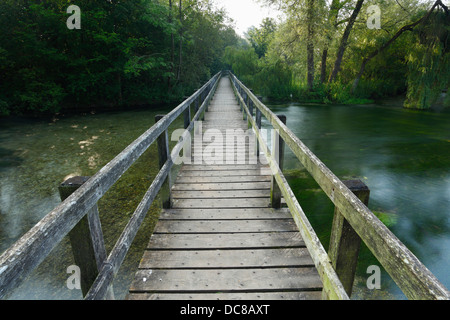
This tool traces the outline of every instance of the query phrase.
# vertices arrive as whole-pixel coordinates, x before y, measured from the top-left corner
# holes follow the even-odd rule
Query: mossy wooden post
[[[208,86],[205,94],[208,96],[208,95],[211,91],[213,88],[214,83],[210,83],[209,86]],[[210,100],[207,103],[205,110],[205,112],[209,112],[208,111]],[[210,99],[214,99],[213,98],[213,96],[211,96]]]
[[[191,115],[190,110],[191,112],[191,108],[189,105],[185,110],[183,115],[184,119],[184,129],[188,128],[190,124],[191,120]]]
[[[200,104],[201,94],[199,94],[195,100],[195,115],[198,112]]]
[[[330,239],[330,245],[328,254],[335,270],[349,297],[351,296],[354,279],[361,241],[361,239],[337,208],[335,209]],[[370,192],[369,188],[360,180],[347,180],[342,182],[367,206],[368,204]]]
[[[157,139],[158,154],[159,164],[159,168],[161,169],[169,158],[169,144],[168,133],[167,128]],[[160,190],[161,203],[162,207],[166,209],[171,208],[171,202],[170,179],[170,173],[165,180]],[[155,123],[164,117],[164,115],[155,115]]]
[[[71,245],[75,263],[80,269],[80,280],[81,290],[84,298],[91,287],[96,278],[103,263],[106,259],[106,252],[97,205],[94,205],[90,211],[81,218],[81,219],[69,233],[69,237]],[[87,181],[90,177],[81,176],[77,176],[68,179],[59,185],[59,191],[62,202],[67,198]],[[107,299],[114,299],[112,288],[111,286],[108,292]]]
[[[261,130],[261,120],[262,114],[258,107],[257,109],[256,107],[256,113],[255,117],[256,123],[258,129]],[[260,152],[260,148],[259,141],[257,138],[256,145],[256,155],[259,160]]]
[[[272,142],[272,155],[274,159],[278,164],[280,170],[283,171],[284,153],[284,142],[278,133],[277,129],[273,129]],[[272,208],[281,208],[281,192],[279,187],[275,179],[274,175],[272,175],[271,180],[270,203]],[[277,115],[280,120],[283,124],[286,124],[286,115]]]
[[[247,105],[249,109],[250,114],[250,118],[253,118],[253,101],[249,98],[251,97],[247,96]],[[248,128],[252,128],[252,126],[251,119],[248,119]]]

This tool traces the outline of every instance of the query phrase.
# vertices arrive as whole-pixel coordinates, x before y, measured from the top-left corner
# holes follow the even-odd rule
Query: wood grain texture
[[[278,209],[270,208],[270,184],[272,172],[268,164],[256,160],[256,143],[252,131],[247,131],[247,121],[243,120],[242,112],[236,102],[229,79],[223,78],[220,83],[204,117],[205,121],[197,129],[206,132],[210,129],[226,137],[227,130],[234,129],[235,141],[227,150],[226,139],[199,143],[195,134],[192,143],[192,162],[183,164],[172,187],[173,207],[162,211],[130,289],[128,299],[265,299],[319,299],[323,284],[289,210],[285,208]],[[243,163],[226,163],[226,159],[243,160]],[[213,150],[219,152],[210,154],[210,159],[205,159],[204,154]]]
[[[278,130],[281,137],[297,158],[312,176],[334,204],[339,211],[368,247],[396,283],[409,299],[450,300],[450,292],[417,258],[349,189],[324,165],[286,125],[281,122],[262,102],[232,74],[230,74],[238,100],[242,101],[239,91],[244,92],[250,97],[254,104],[266,118],[273,127]],[[311,251],[313,257],[320,257],[322,253]],[[284,178],[279,174],[277,180],[280,184]],[[301,222],[301,210],[298,210],[298,222]]]

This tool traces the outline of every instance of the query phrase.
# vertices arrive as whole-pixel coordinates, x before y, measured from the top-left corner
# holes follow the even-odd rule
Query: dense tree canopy
[[[0,5],[0,114],[26,114],[42,112],[53,113],[65,108],[101,107],[106,108],[133,106],[178,99],[197,88],[214,73],[222,69],[221,58],[225,47],[237,43],[237,37],[224,12],[214,8],[209,0],[185,0],[181,1],[159,0],[102,0],[98,1],[80,0],[75,3],[81,10],[81,29],[69,29],[65,23],[70,16],[67,12],[68,2],[61,0],[1,0]]]
[[[251,47],[227,49],[226,61],[237,74],[262,94],[275,98],[293,98],[302,101],[308,101],[342,103],[358,103],[369,102],[382,97],[406,94],[405,107],[422,109],[430,107],[449,88],[450,70],[448,49],[449,43],[449,27],[450,19],[447,6],[440,0],[427,1],[409,0],[396,1],[380,0],[376,1],[352,0],[260,0],[261,4],[275,6],[283,11],[285,16],[283,20],[270,29],[271,35],[269,43],[264,44],[264,55],[261,54],[261,46],[256,35],[265,33],[267,27],[264,23],[258,28],[251,29],[248,36]],[[243,51],[248,51],[245,55],[246,63],[256,67],[251,68],[248,73],[241,67]],[[450,106],[448,93],[443,105]],[[256,61],[248,61],[253,56]]]
[[[388,0],[259,0],[261,5],[277,6],[284,14],[282,21],[267,18],[259,25],[249,29],[244,39],[237,36],[225,11],[215,6],[213,0],[79,0],[76,4],[81,10],[81,29],[69,29],[66,23],[71,14],[66,11],[70,3],[65,0],[1,0],[0,5],[0,115],[50,113],[71,109],[80,110],[87,108],[120,108],[179,100],[197,88],[212,75],[222,69],[231,69],[250,87],[260,94],[270,98],[333,103],[359,103],[383,97],[405,94],[405,108],[428,108],[439,99],[449,86],[449,47],[450,21],[448,7],[440,0],[421,1],[417,0],[392,1]],[[443,104],[450,105],[448,93]]]

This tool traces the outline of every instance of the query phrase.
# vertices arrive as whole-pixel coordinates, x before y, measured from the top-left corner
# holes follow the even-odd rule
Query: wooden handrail
[[[212,92],[221,76],[220,71],[192,95],[175,108],[139,137],[75,191],[49,213],[0,256],[0,298],[4,297],[10,291],[18,286],[47,256],[51,251],[75,226],[109,189],[167,128],[176,119],[195,101],[198,102],[199,97],[205,97],[203,104],[198,113],[197,118],[208,102]],[[102,281],[109,280],[108,285],[122,262],[128,248],[123,244],[134,237],[136,230],[131,230],[139,225],[140,219],[161,187],[159,181],[154,181],[136,210],[120,239],[121,243],[117,244],[102,267],[102,271],[112,269],[107,278],[103,277]],[[172,164],[170,158],[156,176],[162,180],[167,174]]]
[[[253,128],[258,141],[260,150],[262,150],[266,157],[273,173],[273,177],[278,185],[281,193],[286,201],[292,215],[306,246],[311,254],[312,259],[318,272],[323,284],[323,289],[330,299],[341,300],[348,300],[349,298],[336,273],[327,254],[315,232],[308,220],[283,174],[276,160],[266,144],[262,136],[259,128],[260,124],[257,119],[260,121],[260,117],[253,118],[242,97],[232,80],[232,86],[240,104],[244,111],[248,116],[248,120],[251,124]]]
[[[210,100],[214,93],[220,79],[220,73],[211,84],[210,89],[201,106],[196,113],[190,124],[185,130],[180,140],[173,149],[171,153],[148,189],[141,202],[131,217],[129,222],[122,233],[104,264],[91,288],[86,296],[86,300],[97,300],[104,299],[107,293],[108,288],[117,273],[130,246],[144,218],[146,213],[161,187],[164,183],[184,144],[184,140],[186,136],[194,127],[195,121],[199,119],[206,109]],[[162,121],[167,115],[157,122]]]
[[[384,224],[372,213],[362,201],[317,158],[291,130],[244,85],[230,72],[232,84],[236,88],[235,92],[242,104],[246,107],[244,100],[239,92],[243,92],[249,97],[253,104],[268,120],[280,136],[334,204],[339,211],[349,223],[403,292],[409,299],[450,299],[450,292]],[[300,206],[289,195],[294,196],[290,188],[284,189],[289,186],[281,173],[275,176],[285,199],[294,216],[296,223],[302,213]],[[327,259],[319,258],[312,256],[316,264]],[[298,224],[301,233],[301,223],[307,223],[301,220]],[[255,132],[257,132],[255,123],[251,119]],[[312,250],[312,255],[322,253]],[[271,162],[275,172],[279,170]],[[258,138],[262,147],[263,141]],[[324,287],[328,286],[324,282]]]

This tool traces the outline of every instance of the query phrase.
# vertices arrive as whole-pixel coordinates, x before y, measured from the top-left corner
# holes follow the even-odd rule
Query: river
[[[358,178],[364,181],[371,190],[369,206],[394,233],[436,276],[445,286],[450,287],[450,193],[450,112],[416,112],[389,105],[343,106],[310,105],[291,103],[267,105],[276,113],[287,115],[287,126],[341,179]],[[68,176],[79,175],[92,175],[153,124],[157,113],[167,113],[169,109],[161,109],[54,117],[50,120],[0,119],[0,253],[4,251],[59,203],[58,184]],[[98,203],[107,249],[109,251],[157,172],[156,147],[152,146],[111,189]],[[65,282],[68,278],[67,268],[74,263],[66,238],[8,299],[81,299],[80,290],[69,290]],[[327,250],[334,207],[288,149],[286,153],[285,173],[304,210]],[[123,299],[157,218],[158,210],[156,202],[150,210],[114,283],[115,298]],[[403,295],[383,270],[380,291],[366,288],[367,266],[378,264],[366,247],[361,248],[353,299],[404,299]],[[169,131],[182,126],[181,118]]]

